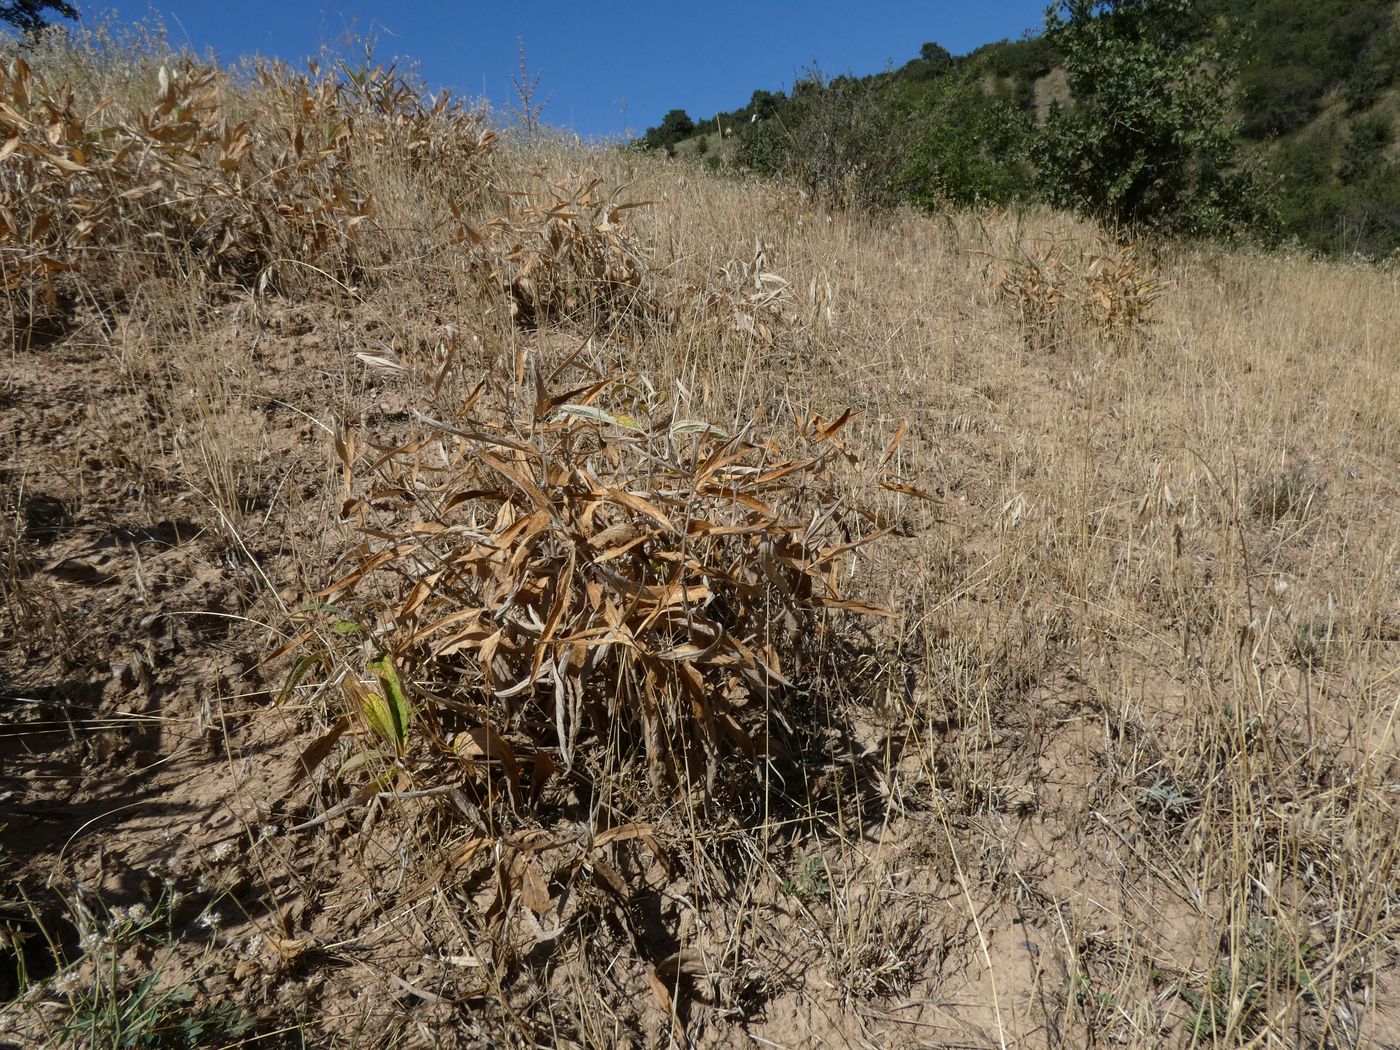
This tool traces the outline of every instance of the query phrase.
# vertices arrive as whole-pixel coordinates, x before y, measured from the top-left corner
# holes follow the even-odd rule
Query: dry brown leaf
[[[522,858],[521,871],[521,889],[520,898],[523,904],[538,916],[542,916],[550,910],[552,902],[546,883],[537,865],[533,860]]]
[[[315,770],[329,755],[341,737],[352,726],[349,716],[342,715],[334,724],[328,732],[324,734],[307,747],[298,758],[288,789],[290,791],[313,774]]]
[[[879,459],[877,469],[884,468],[903,442],[908,432],[907,420],[901,420],[893,437]]]
[[[459,754],[470,760],[500,763],[508,778],[513,781],[519,777],[519,766],[514,748],[502,737],[488,726],[480,726],[460,733],[454,745]]]

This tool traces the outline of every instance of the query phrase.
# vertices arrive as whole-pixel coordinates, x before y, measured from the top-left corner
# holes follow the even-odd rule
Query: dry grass
[[[1170,244],[1110,247],[1101,232],[1052,213],[921,215],[827,211],[790,189],[629,154],[494,141],[480,115],[432,103],[395,74],[253,80],[97,65],[73,51],[6,74],[19,144],[0,165],[12,350],[0,407],[13,448],[1,475],[7,776],[21,775],[7,859],[28,899],[3,912],[34,982],[0,1017],[24,1039],[72,1037],[97,987],[111,1004],[154,972],[149,953],[79,953],[60,934],[96,907],[164,904],[160,980],[320,1045],[700,1045],[1378,1047],[1400,1044],[1400,796],[1400,350],[1397,275],[1359,266]],[[122,198],[151,174],[117,146],[102,173],[67,171],[77,131],[44,115],[66,77],[95,97],[111,92],[102,140],[141,143],[183,112],[181,157],[152,160],[166,189]],[[349,140],[320,129],[301,169],[292,128],[307,110],[354,114]],[[290,213],[246,188],[290,162]]]

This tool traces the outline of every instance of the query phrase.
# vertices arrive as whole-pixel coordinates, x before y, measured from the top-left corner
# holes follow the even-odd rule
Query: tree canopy
[[[76,20],[79,16],[73,5],[65,0],[3,0],[0,4],[0,22],[4,22],[26,34],[36,34],[50,24],[45,12],[52,11],[64,18]]]
[[[1209,26],[1194,0],[1062,0],[1048,16],[1047,36],[1061,54],[1073,103],[1053,111],[1033,150],[1040,184],[1048,201],[1120,223],[1183,233],[1217,233],[1255,218],[1240,211],[1247,205],[1234,144],[1237,130],[1230,118],[1231,66],[1208,36]]]
[[[692,135],[696,129],[695,123],[684,109],[677,108],[670,111],[664,116],[660,125],[649,130],[644,137],[645,144],[648,148],[665,150],[669,152],[673,151],[676,143]]]

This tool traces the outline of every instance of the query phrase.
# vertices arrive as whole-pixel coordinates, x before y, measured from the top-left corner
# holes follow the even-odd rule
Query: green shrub
[[[936,207],[946,203],[1006,202],[1029,192],[1032,175],[1025,158],[1033,130],[1029,115],[1017,103],[989,98],[974,81],[953,84],[930,100],[918,120],[921,134],[901,166],[897,183],[904,198],[923,207]]]
[[[814,69],[795,84],[791,98],[767,119],[750,122],[742,132],[738,156],[739,164],[764,174],[783,174],[793,178],[817,199],[838,206],[887,206],[899,201],[899,171],[915,131],[906,113],[871,81],[842,76],[829,81]]]
[[[1118,224],[1180,234],[1228,234],[1261,224],[1264,218],[1260,181],[1236,159],[1229,96],[1230,70],[1219,50],[1208,41],[1206,26],[1192,0],[1064,0],[1049,16],[1046,35],[1063,53],[1073,104],[1053,112],[1033,150],[1043,193],[1049,201]]]

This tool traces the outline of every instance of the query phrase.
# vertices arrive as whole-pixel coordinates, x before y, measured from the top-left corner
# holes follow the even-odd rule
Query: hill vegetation
[[[956,58],[932,41],[902,67],[861,79],[806,71],[788,92],[758,90],[746,106],[697,121],[678,109],[639,141],[649,146],[759,172],[786,172],[820,193],[867,202],[909,202],[928,209],[977,202],[1002,205],[1039,200],[1080,207],[1090,213],[1167,230],[1249,235],[1268,242],[1291,241],[1325,253],[1384,257],[1400,249],[1400,181],[1396,137],[1400,113],[1400,19],[1391,0],[1137,0],[1109,4],[1064,2],[1045,33],[1028,39],[995,43]],[[1130,206],[1112,190],[1113,179],[1150,166],[1155,189]],[[1095,161],[1073,147],[1091,141],[1109,145]],[[1096,109],[1094,94],[1113,101]]]

